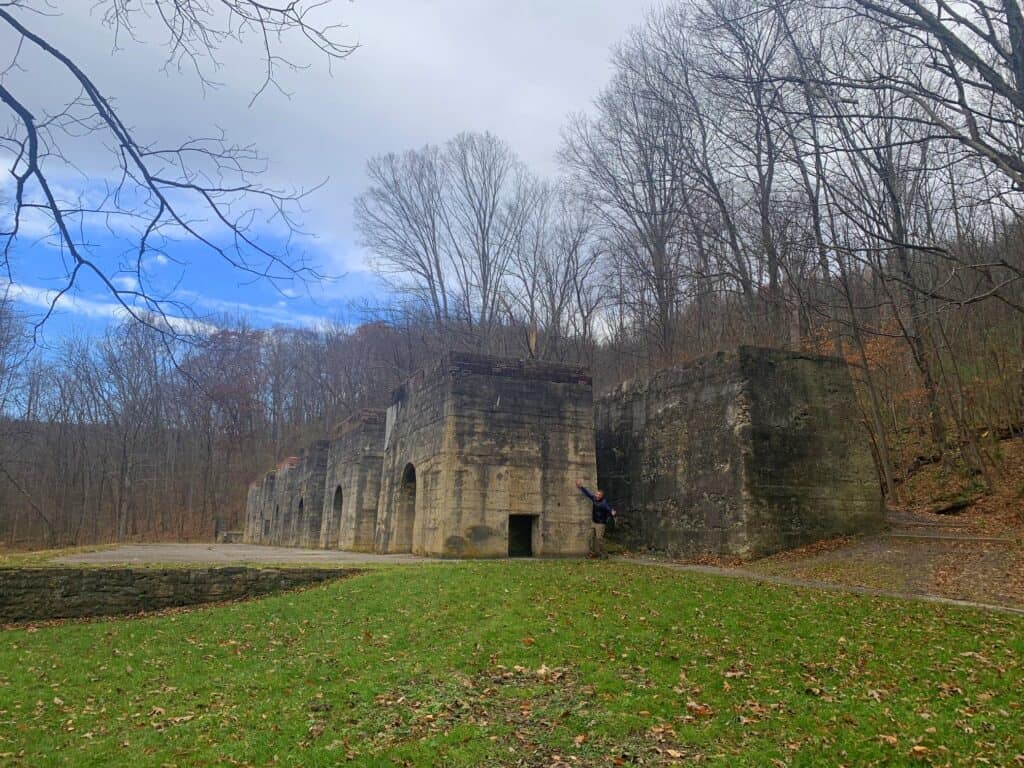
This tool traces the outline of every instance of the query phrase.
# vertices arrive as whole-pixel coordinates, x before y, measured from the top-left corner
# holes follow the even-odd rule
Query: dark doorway
[[[533,557],[532,538],[535,516],[525,515],[510,515],[508,529],[508,556],[514,558]]]
[[[416,469],[410,462],[405,468],[402,475],[399,491],[397,523],[395,534],[395,551],[402,552],[412,552],[416,509]]]
[[[301,546],[302,542],[302,536],[304,521],[304,499],[300,499],[298,505],[297,514],[293,529],[291,533],[293,537],[293,545]]]

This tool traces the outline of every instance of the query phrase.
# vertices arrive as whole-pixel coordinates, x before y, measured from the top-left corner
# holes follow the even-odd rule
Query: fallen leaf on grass
[[[686,704],[687,711],[698,717],[708,717],[713,716],[714,712],[713,708],[706,704],[695,701],[691,699]]]

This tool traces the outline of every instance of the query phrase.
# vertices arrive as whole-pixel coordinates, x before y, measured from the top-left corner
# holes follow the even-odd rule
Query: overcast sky
[[[308,227],[318,235],[318,256],[330,272],[350,275],[311,304],[303,297],[286,303],[224,270],[193,263],[183,287],[206,296],[210,309],[243,305],[263,323],[332,314],[328,303],[374,290],[365,273],[366,259],[357,247],[351,221],[352,199],[365,188],[364,163],[371,155],[441,142],[464,130],[491,131],[506,139],[534,171],[551,177],[558,172],[554,157],[567,115],[587,109],[610,75],[609,50],[632,25],[641,23],[647,3],[637,0],[393,0],[338,0],[330,6],[347,28],[338,35],[361,46],[351,57],[331,67],[296,47],[295,58],[311,67],[282,77],[289,96],[267,91],[251,108],[248,102],[261,81],[252,59],[237,49],[224,50],[222,69],[213,75],[224,85],[207,93],[190,73],[163,74],[160,37],[143,29],[141,42],[124,41],[119,52],[112,51],[112,37],[91,14],[89,0],[61,4],[63,16],[34,23],[74,56],[107,94],[115,96],[124,117],[140,138],[172,143],[222,127],[236,142],[256,144],[272,161],[269,174],[274,183],[310,185],[327,179],[326,186],[309,201]],[[40,92],[56,88],[49,73],[38,72]]]

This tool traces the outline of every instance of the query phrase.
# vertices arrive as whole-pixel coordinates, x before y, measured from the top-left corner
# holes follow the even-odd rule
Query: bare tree
[[[574,116],[566,130],[560,157],[579,189],[593,205],[621,249],[620,256],[633,262],[630,274],[642,281],[634,295],[642,321],[652,330],[660,357],[671,357],[675,347],[675,327],[679,305],[682,274],[681,222],[687,185],[679,132],[671,111],[627,62],[644,55],[645,40],[639,31],[616,51],[617,73],[597,101],[597,117]]]
[[[507,143],[490,134],[462,133],[447,144],[444,157],[449,179],[449,193],[445,213],[451,252],[450,256],[458,298],[460,315],[481,345],[486,345],[499,321],[503,299],[502,292],[515,250],[520,244],[523,230],[534,206],[537,187]]]
[[[851,0],[853,6],[878,28],[894,36],[895,42],[914,53],[899,70],[881,69],[851,81],[848,73],[832,72],[832,79],[866,89],[886,87],[914,101],[929,123],[989,161],[1011,180],[1016,190],[1024,190],[1024,136],[1019,128],[1024,120],[1024,12],[1018,0]]]
[[[524,232],[543,192],[507,144],[491,134],[462,133],[440,148],[430,146],[403,154],[371,158],[367,167],[372,187],[355,201],[356,221],[364,243],[374,255],[378,271],[417,307],[428,310],[436,327],[465,337],[470,344],[486,348],[509,303],[502,293],[516,252],[524,243]]]
[[[371,187],[355,200],[355,219],[364,244],[373,255],[377,272],[388,279],[395,289],[429,308],[438,329],[444,329],[449,320],[448,247],[445,210],[447,189],[447,171],[437,147],[428,146],[423,149],[371,158],[366,165]]]
[[[0,101],[8,118],[0,129],[0,158],[10,174],[12,190],[0,213],[0,267],[13,283],[23,280],[14,257],[16,248],[28,248],[41,231],[53,255],[50,271],[63,275],[61,286],[49,295],[50,310],[89,276],[99,281],[130,317],[166,330],[175,330],[166,315],[189,311],[186,306],[158,290],[148,279],[146,264],[152,257],[174,258],[174,243],[181,240],[199,245],[243,272],[274,281],[314,275],[315,271],[289,243],[289,235],[298,232],[304,190],[271,188],[258,182],[266,163],[254,147],[234,143],[224,135],[184,137],[179,143],[164,146],[139,135],[123,118],[114,97],[78,62],[74,51],[61,49],[36,28],[42,16],[60,12],[46,0],[8,0],[0,4]],[[329,2],[297,0],[101,0],[91,5],[91,19],[112,31],[115,54],[120,38],[131,37],[144,25],[157,24],[166,32],[167,71],[191,69],[207,87],[216,87],[210,76],[226,46],[256,47],[264,65],[254,96],[280,85],[279,71],[300,66],[286,55],[286,43],[295,37],[331,62],[348,56],[354,47],[340,40]],[[66,102],[45,103],[32,81],[42,77],[53,79],[58,91],[78,94]],[[128,258],[114,263],[97,242],[97,231],[117,236]],[[89,174],[89,155],[105,147],[108,167],[100,179]],[[280,227],[283,246],[269,244],[256,225]]]

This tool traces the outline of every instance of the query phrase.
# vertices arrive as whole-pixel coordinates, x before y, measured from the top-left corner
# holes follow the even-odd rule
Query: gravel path
[[[410,555],[382,555],[324,550],[316,550],[237,544],[194,544],[150,544],[124,545],[112,549],[68,555],[56,558],[53,562],[61,564],[163,564],[194,563],[229,565],[260,563],[316,565],[331,564],[354,564],[431,562],[427,559]]]

